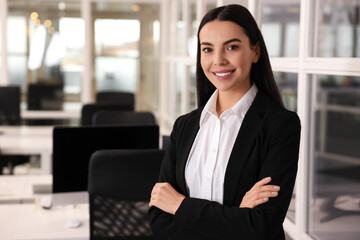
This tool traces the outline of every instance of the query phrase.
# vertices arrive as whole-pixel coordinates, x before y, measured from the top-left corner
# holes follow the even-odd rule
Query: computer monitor
[[[20,87],[18,86],[1,86],[0,89],[0,125],[19,125],[20,123]]]
[[[90,157],[96,150],[113,149],[154,149],[159,148],[159,128],[156,124],[151,126],[112,126],[66,127],[55,127],[53,131],[53,160],[52,164],[53,184],[52,190],[54,194],[53,197],[57,195],[68,195],[68,193],[74,193],[75,195],[80,192],[87,192],[88,169]],[[76,202],[78,200],[72,200]]]

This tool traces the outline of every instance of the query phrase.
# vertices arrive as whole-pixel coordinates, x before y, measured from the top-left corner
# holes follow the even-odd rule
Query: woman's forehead
[[[242,27],[235,23],[231,21],[225,21],[215,20],[205,24],[202,28],[199,33],[199,38],[200,42],[214,42],[223,41],[223,42],[227,41],[231,39],[237,38],[245,42],[248,38],[245,31]]]

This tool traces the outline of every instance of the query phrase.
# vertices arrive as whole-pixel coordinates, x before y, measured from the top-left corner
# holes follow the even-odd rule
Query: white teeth
[[[226,72],[228,73],[215,73],[216,76],[220,76],[221,77],[231,74],[231,72]]]

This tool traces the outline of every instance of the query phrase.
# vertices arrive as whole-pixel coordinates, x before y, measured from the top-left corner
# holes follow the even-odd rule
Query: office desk
[[[6,176],[0,176],[0,239],[33,239],[58,239],[89,239],[89,204],[81,204],[61,206],[57,205],[48,210],[44,209],[40,206],[40,198],[49,194],[38,194],[33,192],[33,185],[44,184],[50,186],[52,183],[52,175],[10,175]],[[78,228],[69,228],[66,223],[72,219],[80,220],[81,224]]]
[[[54,207],[48,210],[43,209],[37,204],[0,204],[0,239],[48,239],[89,239],[89,204],[80,204],[75,207],[71,206],[58,207]],[[67,222],[72,219],[78,219],[82,224],[77,228],[70,228],[67,226]]]
[[[0,203],[20,203],[22,198],[23,190],[25,186],[26,182],[26,176],[16,177],[4,175],[3,175],[1,176],[0,177]]]
[[[44,174],[51,174],[52,144],[52,136],[53,126],[0,126],[0,150],[2,154],[14,155],[18,154],[31,155],[40,155],[41,161],[41,172]]]
[[[34,203],[36,199],[38,199],[42,196],[46,195],[45,193],[34,193],[33,189],[33,185],[38,185],[36,186],[42,185],[49,188],[47,194],[51,194],[52,175],[4,175],[0,177],[0,204],[5,204],[28,203]]]
[[[57,110],[57,111],[49,110],[43,111],[45,110],[29,110],[21,111],[21,118],[24,119],[80,119],[81,117],[81,107],[75,111],[61,111]]]

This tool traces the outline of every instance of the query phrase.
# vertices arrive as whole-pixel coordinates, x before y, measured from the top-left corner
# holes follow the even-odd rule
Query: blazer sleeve
[[[196,235],[201,236],[206,239],[276,239],[282,232],[282,223],[285,217],[291,197],[296,176],[300,134],[300,121],[295,113],[286,112],[285,117],[283,116],[276,121],[277,124],[272,126],[272,131],[264,142],[262,147],[264,152],[262,159],[259,176],[259,180],[268,176],[272,177],[272,184],[278,184],[281,188],[278,196],[252,209],[235,206],[225,206],[213,201],[191,198],[185,198],[174,216],[168,216],[155,210],[150,210],[152,217],[150,224],[153,227],[157,226],[158,233],[165,233],[161,236],[169,237],[183,234],[186,231],[192,231]],[[172,174],[170,170],[165,171],[166,167],[170,167],[170,163],[164,163],[165,167],[162,171],[162,177]]]
[[[152,206],[148,212],[149,223],[151,230],[156,237],[161,238],[171,238],[175,236],[181,235],[182,228],[180,225],[176,226],[174,220],[174,215],[167,213],[156,207]],[[176,143],[175,139],[177,138],[178,125],[180,117],[175,121],[174,126],[172,132],[170,136],[170,143],[163,160],[158,181],[159,182],[167,182],[171,184],[177,191],[183,194],[177,186],[176,181]]]

